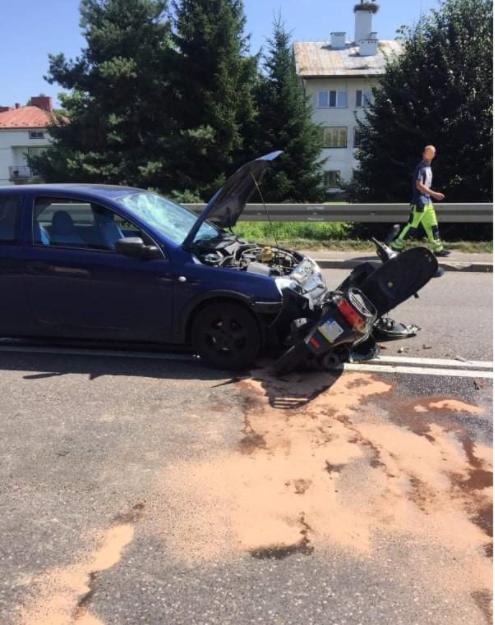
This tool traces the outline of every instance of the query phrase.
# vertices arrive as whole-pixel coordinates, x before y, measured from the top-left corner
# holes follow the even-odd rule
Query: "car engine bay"
[[[215,267],[234,269],[275,277],[289,276],[299,264],[303,261],[304,257],[299,253],[272,246],[264,246],[229,237],[213,241],[200,241],[196,246],[196,253],[199,260],[204,264]]]
[[[246,242],[233,236],[223,236],[213,240],[201,240],[196,243],[194,251],[199,261],[209,266],[246,272],[271,277],[275,282],[281,294],[287,289],[305,298],[311,308],[321,303],[327,291],[326,284],[319,267],[312,259],[298,252],[284,249],[279,247]]]

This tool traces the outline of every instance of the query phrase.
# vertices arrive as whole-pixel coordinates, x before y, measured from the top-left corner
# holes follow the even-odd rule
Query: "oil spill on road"
[[[134,539],[134,524],[141,519],[145,505],[140,502],[124,513],[117,516],[113,525],[108,529],[90,540],[97,546],[91,551],[82,551],[74,563],[49,570],[32,581],[32,594],[25,602],[20,611],[19,625],[104,625],[102,621],[91,612],[91,602],[96,591],[98,578],[101,573],[110,569],[120,562],[125,549]]]
[[[491,449],[468,438],[457,416],[479,414],[480,408],[447,397],[407,401],[398,396],[390,384],[367,373],[345,373],[329,381],[328,373],[302,377],[295,374],[278,381],[259,371],[256,378],[237,382],[244,408],[245,421],[239,446],[202,459],[168,466],[159,477],[155,502],[155,531],[163,538],[168,555],[193,566],[199,563],[224,561],[246,553],[255,558],[285,558],[291,555],[338,552],[365,559],[379,556],[378,546],[391,538],[408,540],[425,549],[440,550],[452,564],[439,575],[435,562],[423,563],[421,571],[410,572],[438,587],[444,584],[446,592],[488,593],[491,577],[486,526],[491,508]]]

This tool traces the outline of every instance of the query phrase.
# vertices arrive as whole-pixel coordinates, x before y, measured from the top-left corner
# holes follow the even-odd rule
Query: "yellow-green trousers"
[[[422,228],[428,240],[432,247],[433,251],[438,252],[443,249],[443,245],[440,239],[438,222],[435,210],[431,202],[422,209],[418,209],[417,205],[411,205],[411,209],[409,221],[403,228],[397,238],[392,242],[391,247],[395,250],[399,251],[403,249],[405,245],[405,240],[409,237],[418,237],[420,228]]]

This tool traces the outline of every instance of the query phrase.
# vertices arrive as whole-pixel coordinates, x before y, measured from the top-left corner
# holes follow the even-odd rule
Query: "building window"
[[[366,107],[373,102],[373,95],[371,90],[356,90],[356,97],[355,104],[356,108]]]
[[[347,108],[347,92],[345,91],[338,91],[337,94],[337,108]]]
[[[321,108],[328,108],[329,104],[329,95],[328,91],[320,91],[318,94],[318,107]]]
[[[318,91],[318,108],[347,108],[347,92],[345,91],[329,90],[331,91]]]
[[[371,90],[368,90],[363,92],[363,106],[366,107],[373,103],[373,95]]]
[[[33,131],[29,131],[29,139],[44,139],[44,132],[42,131],[37,131],[31,130]]]
[[[361,145],[362,134],[360,132],[359,127],[355,127],[354,130],[353,147],[358,149]]]
[[[324,171],[324,183],[327,189],[334,188],[340,188],[340,182],[341,172],[337,170],[332,171]]]
[[[323,148],[347,148],[347,127],[326,127],[322,129],[323,135]]]

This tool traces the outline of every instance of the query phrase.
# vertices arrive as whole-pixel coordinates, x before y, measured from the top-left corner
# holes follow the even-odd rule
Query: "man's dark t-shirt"
[[[422,160],[417,166],[413,175],[413,194],[411,203],[416,206],[419,210],[423,210],[425,206],[431,202],[430,194],[422,193],[416,188],[416,182],[419,181],[427,187],[431,189],[433,176],[432,174],[431,163],[426,161]]]

